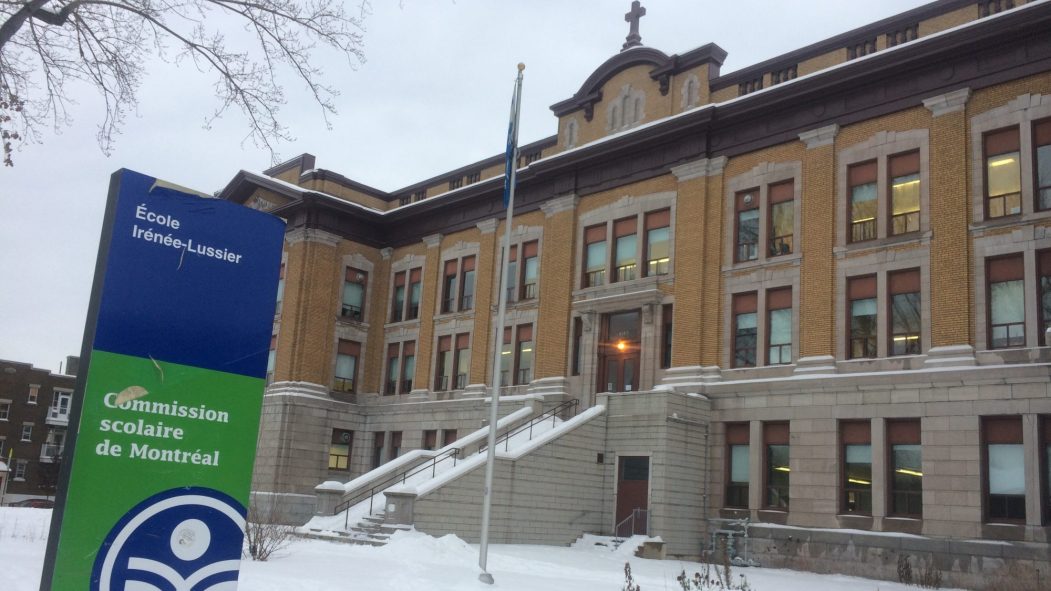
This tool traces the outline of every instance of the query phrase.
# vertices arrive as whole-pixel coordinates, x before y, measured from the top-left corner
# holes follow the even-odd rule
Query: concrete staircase
[[[357,524],[344,531],[323,530],[316,528],[300,528],[295,532],[298,537],[309,539],[316,539],[351,544],[375,546],[383,546],[388,542],[391,535],[398,531],[409,531],[413,527],[406,525],[385,523],[385,515],[380,512],[362,518]]]

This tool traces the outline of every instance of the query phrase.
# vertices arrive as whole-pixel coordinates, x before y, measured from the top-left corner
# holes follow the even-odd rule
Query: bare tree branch
[[[0,137],[6,165],[11,165],[12,142],[40,141],[40,128],[49,125],[57,128],[69,124],[69,107],[75,104],[70,87],[83,83],[94,87],[104,101],[97,137],[102,152],[108,153],[129,109],[136,107],[136,95],[150,55],[178,63],[187,58],[201,71],[215,75],[217,107],[205,120],[206,127],[234,106],[244,114],[248,123],[247,138],[268,149],[276,160],[276,143],[292,138],[277,116],[286,99],[280,80],[287,73],[303,82],[327,123],[339,91],[323,83],[324,75],[313,54],[320,49],[333,50],[345,56],[351,68],[364,61],[362,46],[363,21],[370,11],[368,0],[362,0],[357,14],[350,14],[341,0],[0,0]],[[231,20],[239,21],[254,40],[247,49],[226,38]]]

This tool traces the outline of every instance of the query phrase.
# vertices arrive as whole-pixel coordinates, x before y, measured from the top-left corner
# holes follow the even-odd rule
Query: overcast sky
[[[628,29],[623,16],[631,6],[629,0],[432,0],[374,1],[363,38],[367,62],[351,70],[345,60],[325,59],[326,79],[341,90],[331,131],[326,129],[320,111],[290,79],[286,88],[291,99],[281,115],[297,140],[278,146],[283,160],[307,151],[317,156],[317,165],[388,192],[502,151],[516,63],[526,63],[520,140],[522,144],[555,134],[557,122],[548,106],[572,95],[595,68],[620,49]],[[271,165],[270,154],[242,141],[247,131],[243,117],[233,111],[206,131],[201,124],[214,107],[212,75],[158,61],[151,67],[140,91],[138,112],[129,117],[110,157],[103,156],[95,140],[100,103],[89,88],[77,88],[73,125],[54,132],[45,129],[43,144],[21,146],[15,155],[16,167],[0,169],[0,359],[27,362],[56,371],[66,354],[79,354],[110,173],[125,167],[207,193],[221,189],[239,169],[259,171]],[[920,0],[880,0],[876,2],[741,0],[726,3],[697,0],[643,0],[647,13],[639,25],[643,44],[673,55],[713,41],[729,52],[722,71],[726,73],[920,5]]]

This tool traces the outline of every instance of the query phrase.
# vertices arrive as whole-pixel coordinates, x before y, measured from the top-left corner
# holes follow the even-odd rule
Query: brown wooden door
[[[648,508],[649,470],[649,456],[620,456],[618,462],[616,520],[617,528],[614,535],[623,536],[647,533]],[[635,520],[628,520],[634,514]]]

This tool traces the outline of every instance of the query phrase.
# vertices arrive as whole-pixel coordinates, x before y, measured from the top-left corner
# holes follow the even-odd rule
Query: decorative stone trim
[[[794,374],[833,374],[837,373],[834,356],[826,355],[818,356],[802,357],[797,360]]]
[[[567,399],[572,398],[571,393],[569,379],[561,376],[536,379],[531,382],[528,387],[528,393],[545,397],[563,397]]]
[[[924,361],[925,367],[944,367],[973,366],[977,365],[974,347],[966,345],[957,345],[933,347],[927,351],[927,357]]]
[[[483,234],[487,234],[494,233],[498,225],[498,221],[494,218],[477,222],[476,226],[481,232]]]
[[[468,384],[461,394],[460,398],[482,398],[488,396],[488,387],[484,384]]]
[[[939,117],[946,114],[958,112],[962,112],[965,108],[971,94],[971,90],[968,86],[963,88],[923,100],[924,106],[931,111],[934,117]]]
[[[428,235],[422,238],[423,241],[428,248],[434,248],[439,246],[443,235],[439,233]]]
[[[341,242],[341,238],[337,235],[322,230],[311,228],[296,228],[287,232],[285,236],[285,240],[289,245],[301,242],[307,242],[318,243],[331,246],[336,246]]]
[[[705,158],[670,168],[673,175],[675,175],[678,181],[682,182],[701,177],[714,176],[721,175],[728,159],[724,156],[710,159]]]
[[[680,366],[667,369],[661,382],[659,388],[670,388],[678,393],[687,392],[698,393],[702,384],[719,381],[722,379],[720,366]]]
[[[574,210],[579,202],[579,197],[575,194],[571,193],[566,195],[549,200],[541,204],[540,208],[544,213],[546,217],[552,217],[557,214],[566,211]]]
[[[799,134],[799,139],[805,143],[808,150],[832,144],[839,130],[838,123],[804,132]]]
[[[284,395],[307,396],[330,400],[329,391],[329,387],[322,385],[308,382],[296,381],[282,381],[275,382],[268,386],[265,393],[266,397]]]
[[[387,247],[380,250],[381,257],[385,260],[389,260],[393,253],[394,249],[390,247]]]

